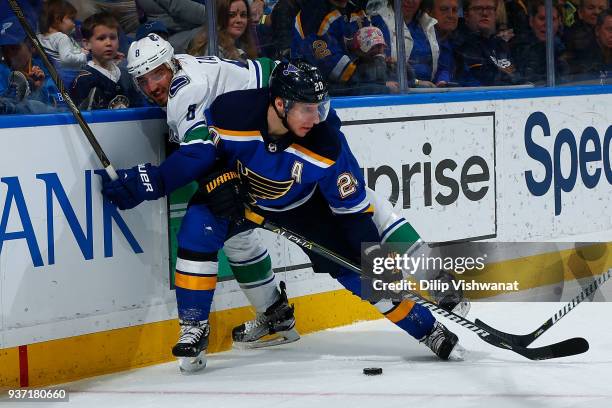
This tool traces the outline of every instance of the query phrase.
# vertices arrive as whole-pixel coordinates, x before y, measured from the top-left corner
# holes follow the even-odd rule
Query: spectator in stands
[[[70,90],[71,97],[82,110],[126,108],[132,106],[137,106],[142,103],[140,95],[136,89],[129,75],[118,67],[118,22],[111,14],[103,12],[92,15],[83,22],[82,31],[85,47],[90,51],[92,58],[74,81]]]
[[[274,6],[271,13],[266,21],[269,22],[273,34],[272,41],[272,51],[269,57],[278,58],[289,58],[291,50],[291,44],[295,18],[298,13],[303,7],[307,0],[279,0]]]
[[[139,40],[145,37],[149,34],[153,33],[158,35],[162,38],[167,41],[169,36],[168,30],[162,21],[151,21],[143,23],[139,26],[136,32],[135,40]]]
[[[568,60],[573,74],[578,72],[573,68],[579,65],[580,60],[584,57],[584,53],[589,51],[590,48],[596,47],[596,42],[594,29],[598,15],[608,7],[608,0],[581,0],[578,10],[578,16],[572,26],[565,30],[562,38],[567,48]]]
[[[52,108],[64,107],[63,101],[58,90],[43,64],[41,60],[33,55],[33,47],[21,25],[16,17],[11,17],[1,22],[0,39],[0,51],[3,61],[0,65],[0,93],[17,103],[28,101],[38,101],[41,107],[38,111],[42,112],[49,110],[43,105],[47,105]]]
[[[507,13],[506,11],[505,0],[496,0],[496,13],[495,17],[496,25],[496,35],[503,39],[504,41],[508,42],[515,36],[513,28],[509,26]]]
[[[581,60],[574,61],[575,65],[573,68],[578,79],[599,79],[602,84],[610,84],[612,80],[612,9],[609,8],[598,15],[595,26],[595,30],[596,46],[590,48],[581,53]]]
[[[243,61],[257,57],[257,52],[255,42],[251,31],[247,29],[250,22],[250,10],[246,0],[216,0],[217,12],[217,38],[219,49],[219,56],[224,58]],[[205,24],[191,41],[188,49],[188,53],[195,56],[207,55],[208,41],[208,28]]]
[[[453,46],[451,41],[451,37],[457,28],[459,19],[459,11],[458,0],[433,0],[431,3],[431,8],[427,10],[428,14],[437,21],[435,27],[438,44],[440,49],[440,53],[438,61],[438,68],[436,76],[436,86],[441,87],[455,84],[454,80],[455,70]]]
[[[431,17],[424,11],[425,7],[421,0],[402,0],[402,14],[405,25],[404,32],[405,51],[408,58],[408,63],[412,69],[409,73],[409,77],[412,81],[412,86],[421,87],[434,87],[441,80],[437,77],[448,78],[449,72],[440,72],[438,63],[440,51],[436,36],[435,28],[436,20]],[[367,9],[372,16],[372,20],[375,25],[379,25],[379,17],[382,21],[381,25],[383,29],[389,32],[389,42],[391,49],[391,60],[397,60],[396,41],[397,36],[394,19],[394,0],[388,0],[376,8],[371,6]],[[415,78],[410,78],[412,71]]]
[[[529,24],[531,29],[529,35],[520,42],[515,43],[513,50],[513,54],[518,65],[519,71],[526,81],[544,84],[547,76],[546,41],[546,19],[545,0],[533,0],[529,6]],[[560,79],[568,74],[569,68],[564,58],[562,58],[565,48],[558,35],[562,10],[556,3],[552,11],[554,40],[555,62],[554,60],[556,77]]]
[[[248,0],[250,12],[250,17],[248,27],[247,29],[251,31],[251,35],[254,40],[256,51],[258,56],[269,56],[273,54],[273,40],[274,34],[271,27],[271,21],[265,13],[266,7],[264,0]]]
[[[372,26],[363,26],[354,34],[349,46],[349,50],[359,58],[359,67],[350,79],[353,84],[359,84],[361,93],[376,93],[380,92],[379,88],[390,93],[399,93],[399,84],[396,80],[395,64],[389,63],[386,51],[387,47],[382,31],[378,27]]]
[[[60,68],[75,69],[79,69],[87,63],[87,59],[88,51],[79,46],[72,36],[75,28],[75,24],[74,20],[76,13],[76,9],[70,2],[63,0],[48,0],[44,5],[39,25],[39,29],[41,33],[38,37],[47,55],[57,62]]]
[[[495,20],[496,0],[464,0],[465,24],[459,26],[453,40],[458,79],[459,83],[464,86],[480,86],[511,85],[521,83],[521,78],[517,71],[516,66],[511,56],[508,44],[496,35],[496,24]]]
[[[136,0],[137,5],[144,13],[146,22],[153,21],[162,21],[166,27],[169,33],[168,41],[171,43],[176,53],[185,53],[190,42],[195,35],[206,22],[205,6],[203,1],[185,0]]]
[[[339,95],[352,95],[395,92],[397,88],[397,83],[389,78],[379,79],[373,82],[363,80],[371,74],[367,70],[373,69],[369,57],[362,57],[349,48],[349,44],[353,43],[354,36],[360,28],[372,25],[366,14],[362,2],[350,2],[346,0],[309,0],[302,3],[302,8],[296,16],[291,47],[291,57],[304,59],[311,64],[316,65],[327,78],[331,94]],[[377,70],[376,77],[380,74],[388,72],[386,68]]]
[[[18,71],[11,71],[4,64],[0,64],[0,77],[4,78],[6,70],[10,71],[7,77],[8,81],[4,90],[0,95],[0,114],[19,114],[42,113],[51,113],[57,111],[54,107],[33,99],[29,98],[31,92],[28,80],[22,72]]]
[[[501,36],[506,42],[515,41],[522,42],[529,35],[530,31],[528,12],[528,5],[529,1],[525,0],[501,0],[502,7],[501,11],[498,5],[497,16],[503,16],[501,20],[498,20],[497,34]],[[499,23],[505,24],[505,27],[500,27]],[[499,32],[505,29],[505,33],[501,33]]]
[[[88,51],[81,47],[74,39],[76,9],[70,2],[63,0],[50,0],[45,2],[42,11],[39,21],[39,29],[42,34],[38,34],[38,38],[42,45],[47,55],[54,65],[63,80],[67,85],[71,84],[74,79],[82,67],[86,65],[88,56]]]

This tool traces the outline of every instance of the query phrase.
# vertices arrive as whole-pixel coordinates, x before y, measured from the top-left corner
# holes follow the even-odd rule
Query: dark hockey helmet
[[[296,102],[311,103],[320,103],[329,100],[327,84],[324,78],[318,68],[303,61],[297,61],[291,62],[283,61],[276,66],[272,72],[270,78],[270,93],[272,98],[279,97],[283,99]]]

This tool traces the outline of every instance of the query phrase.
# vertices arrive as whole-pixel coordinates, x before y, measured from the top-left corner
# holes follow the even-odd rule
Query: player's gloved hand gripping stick
[[[496,347],[510,350],[532,360],[541,360],[564,357],[584,353],[590,348],[586,339],[579,337],[569,339],[556,343],[536,348],[528,348],[510,341],[495,333],[502,333],[479,321],[473,322],[458,315],[445,310],[416,293],[409,291],[403,291],[404,297],[422,305],[435,312],[457,323],[475,333],[483,340]],[[360,267],[347,259],[285,228],[273,223],[249,209],[245,209],[245,218],[265,229],[285,237],[296,244],[312,251],[356,273],[363,274]]]

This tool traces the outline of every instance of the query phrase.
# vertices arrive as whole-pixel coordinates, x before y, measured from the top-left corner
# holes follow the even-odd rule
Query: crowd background
[[[152,33],[160,34],[173,45],[175,52],[196,55],[215,55],[237,61],[261,57],[277,59],[300,58],[318,66],[329,81],[332,95],[362,95],[451,90],[455,88],[503,86],[516,87],[576,84],[612,84],[612,13],[608,0],[555,0],[549,9],[543,0],[217,0],[212,8],[205,0],[18,0],[29,22],[80,110],[111,109],[145,106],[150,103],[138,90],[125,70],[125,56],[131,42]],[[3,0],[0,12],[0,114],[44,113],[67,110],[64,102],[35,48],[7,3]],[[214,27],[209,27],[208,9],[214,9]],[[547,58],[547,42],[553,47],[552,58]],[[552,17],[549,33],[547,22],[549,12]]]

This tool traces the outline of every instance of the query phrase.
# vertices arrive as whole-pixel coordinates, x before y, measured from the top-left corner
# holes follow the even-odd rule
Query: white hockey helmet
[[[131,44],[128,52],[127,61],[127,69],[129,74],[135,79],[153,70],[163,64],[166,64],[175,74],[177,70],[176,64],[173,62],[174,50],[171,44],[156,34],[152,33],[145,37]]]

